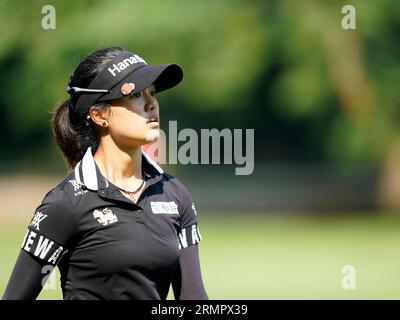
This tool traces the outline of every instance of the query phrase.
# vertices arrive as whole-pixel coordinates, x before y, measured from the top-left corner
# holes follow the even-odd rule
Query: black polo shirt
[[[47,194],[32,219],[22,245],[23,249],[36,257],[51,265],[58,265],[61,276],[61,283],[64,299],[166,299],[173,274],[178,265],[180,252],[182,248],[198,243],[201,239],[197,223],[196,211],[189,193],[179,180],[164,172],[146,153],[142,152],[142,163],[145,173],[146,185],[136,204],[127,199],[116,187],[102,176],[89,148],[72,173]]]

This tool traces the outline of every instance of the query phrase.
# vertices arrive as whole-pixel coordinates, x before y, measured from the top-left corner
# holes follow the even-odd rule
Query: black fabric
[[[134,94],[142,91],[152,84],[154,83],[156,88],[156,92],[161,92],[170,88],[178,84],[182,80],[183,74],[181,67],[176,64],[164,64],[160,65],[148,66],[146,65],[136,69],[121,80],[116,86],[111,89],[109,94],[104,95],[97,101],[108,101],[124,97],[121,91],[121,87],[126,83],[130,83],[134,84],[134,89],[129,93]]]
[[[179,261],[179,265],[174,275],[172,283],[174,294],[176,300],[209,300],[203,284],[200,265],[198,249],[198,245],[194,245],[186,248],[182,250]]]
[[[42,282],[44,282],[44,277],[50,275],[43,270],[46,263],[29,254],[25,250],[21,250],[16,262],[2,298],[4,300],[33,300],[37,298],[42,288]],[[194,245],[181,250],[178,267],[176,268],[172,282],[174,294],[176,300],[209,300],[203,284],[201,273],[199,257],[198,246]]]
[[[45,276],[49,274],[42,269],[47,263],[43,261],[35,258],[24,250],[21,250],[19,254],[11,275],[2,298],[4,300],[33,300],[37,298],[42,288],[42,282]]]

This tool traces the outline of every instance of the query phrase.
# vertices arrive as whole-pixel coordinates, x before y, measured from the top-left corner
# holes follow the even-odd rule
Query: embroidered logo
[[[134,89],[135,88],[135,84],[133,83],[124,83],[121,88],[121,93],[125,96],[129,95]]]
[[[114,77],[120,73],[125,69],[130,67],[130,66],[135,64],[138,63],[143,63],[147,65],[147,63],[142,58],[135,54],[134,55],[119,62],[114,64],[110,67],[109,66],[108,70],[112,75]]]
[[[72,179],[67,181],[70,182],[74,189],[74,194],[75,196],[84,194],[88,192],[88,190],[82,190],[82,185],[75,180],[76,179]]]
[[[44,219],[48,216],[39,211],[36,211],[36,212],[30,224],[30,226],[34,227],[35,229],[40,231],[39,226],[40,222],[44,220]]]
[[[105,226],[114,223],[118,221],[118,220],[117,216],[110,210],[112,209],[105,208],[101,211],[102,210],[94,210],[93,213],[94,218],[101,224]]]
[[[179,214],[177,205],[174,201],[168,202],[155,202],[151,201],[151,208],[153,213],[156,214]]]

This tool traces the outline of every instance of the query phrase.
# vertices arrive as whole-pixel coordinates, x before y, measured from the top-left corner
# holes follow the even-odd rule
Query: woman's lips
[[[158,117],[154,116],[152,116],[152,118],[151,116],[147,122],[147,125],[152,128],[159,128],[159,121]]]
[[[152,128],[159,128],[159,122],[157,121],[151,121],[147,123],[148,126]]]

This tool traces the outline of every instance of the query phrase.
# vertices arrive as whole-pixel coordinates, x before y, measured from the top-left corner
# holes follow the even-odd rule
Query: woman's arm
[[[176,271],[173,278],[172,283],[174,294],[176,300],[209,300],[203,284],[201,273],[198,249],[198,245],[196,244],[182,249],[177,270]]]
[[[2,298],[2,300],[33,300],[37,298],[42,288],[42,280],[47,275],[42,273],[42,268],[46,263],[35,258],[24,250],[21,250],[18,257],[10,278]]]

